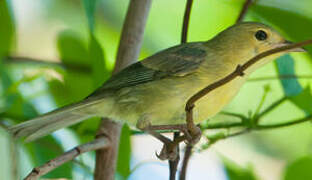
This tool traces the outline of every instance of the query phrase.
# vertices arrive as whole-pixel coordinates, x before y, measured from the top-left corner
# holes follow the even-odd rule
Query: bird
[[[184,43],[161,51],[129,66],[113,76],[91,94],[82,100],[39,116],[31,120],[9,127],[9,131],[17,138],[22,137],[26,137],[26,141],[32,141],[49,134],[56,130],[67,127],[93,117],[106,117],[121,123],[126,123],[133,128],[144,129],[149,126],[182,124],[186,124],[185,104],[190,97],[208,85],[223,78],[235,70],[237,66],[245,63],[250,59],[266,51],[291,44],[293,42],[288,41],[278,32],[271,27],[262,23],[250,22],[243,22],[235,24],[221,32],[211,39],[206,41]],[[195,123],[200,123],[205,120],[214,116],[226,105],[234,98],[250,74],[259,68],[288,52],[300,52],[305,51],[301,48],[295,48],[290,50],[274,54],[264,58],[245,70],[244,75],[237,78],[214,90],[196,102],[196,106],[193,111],[193,118]]]

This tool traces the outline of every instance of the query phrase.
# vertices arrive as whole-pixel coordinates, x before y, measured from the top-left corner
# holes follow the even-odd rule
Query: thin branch
[[[280,99],[276,101],[260,113],[255,116],[255,119],[259,119],[270,112],[282,103],[287,100],[287,97],[285,96]]]
[[[269,50],[259,54],[256,56],[252,58],[242,65],[238,65],[236,69],[231,73],[223,78],[209,85],[192,96],[187,102],[185,107],[186,113],[186,119],[189,131],[194,131],[195,123],[194,125],[193,118],[193,109],[195,106],[195,102],[210,92],[224,85],[239,76],[244,76],[244,71],[254,64],[261,60],[263,58],[276,53],[281,52],[299,47],[301,47],[312,43],[312,40],[308,40],[292,44],[285,46]]]
[[[123,26],[122,33],[118,49],[115,67],[113,73],[117,73],[122,69],[134,62],[137,61],[141,47],[144,31],[152,0],[131,0],[128,9],[125,21]],[[121,128],[121,125],[112,122],[108,119],[103,119],[97,133],[107,135],[112,141],[111,147],[107,150],[100,150],[96,152],[96,167],[94,175],[94,180],[113,180],[115,175],[116,160],[117,158]]]
[[[248,9],[252,3],[252,0],[245,0],[245,2],[240,13],[238,19],[237,17],[236,23],[237,23],[241,22],[244,18],[248,10]]]
[[[225,129],[237,127],[241,127],[245,126],[245,124],[241,122],[224,122],[220,123],[208,124],[209,125],[203,127],[201,128],[205,130],[208,129]]]
[[[270,80],[291,79],[312,79],[312,75],[296,75],[288,74],[290,75],[285,75],[273,76],[261,77],[255,78],[251,78],[246,81],[250,82],[266,81]]]
[[[301,123],[309,121],[311,121],[312,117],[312,115],[309,115],[305,117],[300,119],[290,121],[282,123],[275,124],[269,125],[257,125],[255,128],[255,130],[265,130],[269,129],[278,128],[289,126]]]
[[[187,42],[187,38],[188,32],[189,22],[191,10],[192,8],[193,0],[187,0],[187,2],[184,15],[183,21],[183,25],[181,37],[181,44],[185,43]]]
[[[72,160],[83,153],[99,149],[106,148],[110,146],[109,140],[105,137],[101,137],[99,138],[94,140],[94,141],[81,145],[78,146],[66,152],[60,156],[47,162],[44,164],[38,167],[34,168],[31,172],[24,180],[35,180],[51,171],[56,168],[67,162]]]
[[[217,137],[219,138],[213,139],[206,137],[209,141],[208,143],[202,146],[202,149],[206,149],[210,147],[211,145],[216,143],[217,142],[222,139],[227,139],[225,138],[233,137],[247,133],[253,131],[269,130],[270,129],[281,128],[293,125],[302,123],[307,122],[312,120],[312,115],[309,115],[305,117],[300,119],[288,121],[289,122],[280,123],[269,125],[260,125],[258,124],[252,127],[248,127],[242,130],[237,132],[224,135],[220,136]],[[233,127],[225,125],[224,127],[219,126],[216,128],[225,128],[229,129]],[[236,126],[232,126],[234,127]],[[243,127],[243,124],[242,125]]]
[[[252,130],[250,128],[246,128],[242,130],[234,133],[228,134],[225,138],[229,137],[233,137],[238,136],[249,132]]]
[[[40,59],[31,58],[27,57],[15,56],[8,56],[3,59],[4,64],[17,64],[33,66],[39,66],[53,68],[70,69],[68,70],[78,71],[84,73],[91,73],[91,68],[83,65],[73,64],[65,64],[61,62],[56,62],[48,61]]]
[[[190,144],[189,143],[186,147],[183,160],[182,166],[179,179],[181,180],[185,180],[186,178],[187,169],[189,160],[192,154],[192,150],[193,146]]]
[[[187,41],[187,37],[188,33],[189,25],[190,16],[193,2],[193,0],[187,0],[185,11],[184,13],[183,24],[181,38],[181,44],[186,43]],[[188,162],[190,158],[192,150],[193,147],[191,145],[187,145],[186,150],[184,154],[183,162],[182,165],[182,169],[179,175],[179,179],[184,180],[186,176],[186,172],[188,164]]]
[[[170,175],[169,179],[171,180],[175,180],[176,179],[176,175],[177,169],[180,159],[179,150],[180,152],[179,147],[179,145],[177,146],[178,150],[177,148],[178,155],[176,159],[172,161],[171,160],[167,160],[169,161],[169,171]],[[180,136],[180,132],[174,132],[174,140]]]

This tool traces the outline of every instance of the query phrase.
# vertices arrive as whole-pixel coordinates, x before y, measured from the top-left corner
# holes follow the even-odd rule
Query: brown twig
[[[190,15],[193,2],[193,0],[187,0],[187,2],[186,6],[183,20],[183,24],[181,38],[181,43],[185,43],[187,42],[187,38],[189,23]]]
[[[24,180],[35,180],[51,171],[56,168],[69,161],[74,159],[76,157],[83,153],[95,150],[102,148],[106,148],[110,146],[109,140],[105,137],[101,137],[91,142],[81,145],[78,146],[66,152],[60,156],[56,158],[51,160],[40,166],[33,169],[31,172]]]
[[[113,73],[116,73],[130,64],[137,61],[141,47],[145,26],[151,3],[151,0],[131,0],[128,9],[125,21],[123,27],[117,55],[115,67]],[[115,169],[120,137],[121,125],[114,123],[107,119],[103,119],[97,134],[104,134],[108,136],[113,142],[112,146],[107,150],[100,150],[96,152],[96,167],[94,175],[94,180],[113,180],[115,175]]]
[[[301,42],[269,50],[259,54],[256,56],[247,61],[246,63],[242,65],[238,65],[236,69],[231,73],[223,78],[209,85],[195,94],[187,101],[185,109],[186,110],[188,127],[195,127],[193,120],[193,109],[195,106],[195,102],[210,92],[224,85],[239,76],[243,76],[245,70],[263,58],[273,54],[281,52],[299,47],[301,47],[312,43],[312,40],[307,40]]]
[[[181,38],[181,44],[185,43],[187,42],[187,38],[189,25],[190,15],[193,3],[193,0],[187,0],[187,2],[186,6],[183,20],[183,24]],[[192,147],[191,145],[187,145],[186,150],[184,154],[183,162],[182,165],[182,169],[179,175],[179,179],[185,179],[186,174],[186,170],[188,165],[189,158],[191,157]]]
[[[186,147],[183,160],[182,166],[179,179],[181,180],[185,180],[186,178],[187,169],[189,160],[192,154],[192,150],[193,146],[190,144],[189,143]]]
[[[237,17],[236,23],[238,23],[242,21],[246,14],[248,10],[248,9],[252,3],[252,0],[245,0],[245,2],[240,13],[238,19]]]
[[[179,151],[179,145],[177,147],[178,149],[177,150],[178,154],[176,159],[172,161],[171,160],[167,160],[169,161],[169,171],[170,175],[169,179],[171,180],[175,180],[176,178],[176,174],[178,165],[180,160]],[[175,132],[174,135],[174,140],[180,136],[180,132]]]

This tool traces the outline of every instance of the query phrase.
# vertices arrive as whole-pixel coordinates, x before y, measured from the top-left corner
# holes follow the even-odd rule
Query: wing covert
[[[104,91],[109,90],[117,90],[126,87],[133,86],[153,81],[171,76],[184,76],[189,74],[195,72],[203,61],[204,61],[207,54],[203,43],[200,42],[196,43],[189,43],[173,47],[160,52],[153,55],[139,62],[133,64],[129,66],[120,72],[114,75],[97,90],[91,95],[95,95],[99,94]]]

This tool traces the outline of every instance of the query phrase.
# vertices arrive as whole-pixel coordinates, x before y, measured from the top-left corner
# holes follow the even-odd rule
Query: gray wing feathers
[[[154,55],[146,59],[131,65],[119,73],[115,75],[109,80],[101,87],[89,96],[98,95],[107,90],[117,90],[124,87],[128,87],[153,81],[167,77],[171,76],[174,77],[184,76],[194,72],[200,65],[204,61],[206,56],[206,52],[203,47],[202,43],[190,43],[185,45],[181,45],[165,50]]]

